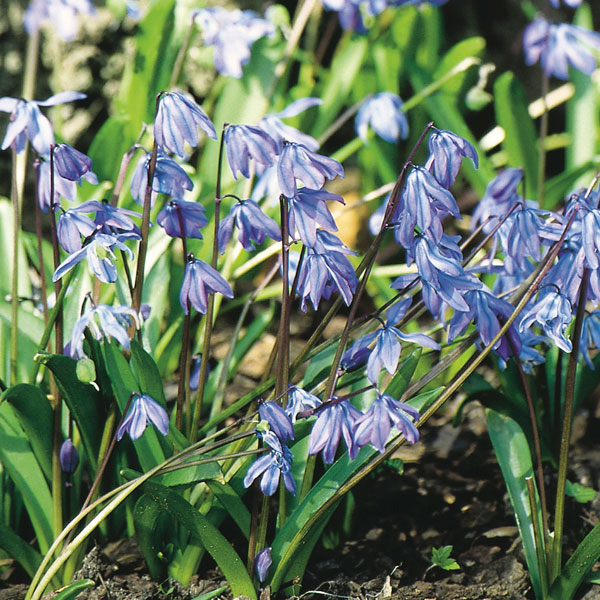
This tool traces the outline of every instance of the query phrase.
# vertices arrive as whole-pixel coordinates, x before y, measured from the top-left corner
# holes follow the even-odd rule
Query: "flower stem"
[[[577,381],[576,378],[577,364],[579,356],[579,348],[590,274],[589,269],[584,268],[580,286],[578,303],[573,334],[573,345],[567,369],[564,398],[563,422],[560,444],[560,449],[557,482],[556,501],[554,519],[554,538],[551,551],[550,562],[550,577],[551,583],[558,575],[561,568],[562,541],[563,533],[568,454],[573,415],[575,391]]]
[[[18,262],[19,256],[20,226],[20,204],[17,181],[17,154],[15,145],[13,142],[12,151],[12,175],[11,198],[13,213],[12,275],[11,278],[11,333],[10,356],[10,385],[16,385],[18,376],[18,320],[19,298],[18,292],[19,280],[18,274],[19,270],[19,266]]]
[[[196,395],[193,418],[190,430],[188,433],[188,439],[193,442],[197,440],[207,376],[213,326],[214,292],[208,295],[207,304],[207,309],[205,317],[205,324],[199,383]],[[216,270],[219,250],[218,241],[220,218],[221,190],[221,183],[222,167],[224,151],[224,133],[227,125],[225,123],[221,134],[218,160],[215,199],[213,246],[211,266]]]

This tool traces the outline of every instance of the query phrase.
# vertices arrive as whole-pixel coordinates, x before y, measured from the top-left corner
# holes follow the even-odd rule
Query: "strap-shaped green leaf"
[[[37,460],[47,480],[51,482],[52,431],[53,416],[49,401],[39,387],[28,384],[18,384],[7,389],[1,398],[11,404],[28,439]]]
[[[234,597],[245,596],[256,600],[256,592],[244,564],[229,542],[209,520],[192,506],[180,495],[163,486],[147,481],[143,486],[143,491],[150,496],[159,507],[173,517],[197,539],[213,558],[227,579]]]
[[[251,517],[250,513],[235,490],[228,484],[212,480],[207,482],[208,487],[223,506],[248,540],[250,532],[250,525]]]
[[[533,467],[528,442],[522,430],[516,422],[509,417],[491,409],[486,409],[488,431],[510,498],[522,542],[528,569],[536,597],[542,598],[542,576],[538,564],[538,558],[529,496],[526,484],[526,478],[533,477]],[[541,523],[541,512],[539,508],[539,500],[536,493],[536,506],[540,513],[538,516]],[[538,549],[544,556],[543,560],[545,564],[545,555],[544,548]]]
[[[52,498],[45,478],[25,434],[13,409],[10,404],[3,401],[0,405],[0,460],[21,495],[36,535],[41,552],[45,554],[53,541],[52,526]]]
[[[27,542],[20,537],[9,527],[0,520],[0,548],[6,552],[21,565],[31,578],[34,576],[43,557]]]
[[[133,514],[134,527],[137,541],[151,576],[155,580],[163,579],[166,572],[166,563],[160,560],[159,555],[159,546],[157,542],[156,528],[156,524],[164,509],[148,494],[142,494],[136,503]]]
[[[494,85],[494,97],[496,118],[498,123],[505,131],[503,146],[507,152],[510,167],[524,168],[525,173],[526,195],[532,198],[537,197],[538,181],[538,155],[537,134],[532,120],[529,115],[527,100],[523,88],[512,72],[506,72],[497,79]]]
[[[560,574],[551,587],[549,597],[550,600],[570,600],[583,582],[593,566],[600,558],[600,523],[588,534],[578,546],[563,568]]]
[[[76,361],[69,357],[56,354],[38,355],[37,360],[46,365],[53,373],[60,389],[80,432],[83,444],[93,470],[96,469],[102,429],[99,425],[104,422],[100,398],[96,389],[90,384],[81,382],[78,378],[76,372]]]
[[[95,582],[91,579],[83,579],[74,582],[58,590],[56,595],[54,596],[54,600],[75,600],[79,594],[83,591],[87,589],[95,586]]]

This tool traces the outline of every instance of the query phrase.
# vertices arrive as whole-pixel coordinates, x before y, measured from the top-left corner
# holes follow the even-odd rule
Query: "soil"
[[[342,599],[373,600],[395,599],[402,600],[514,600],[533,599],[516,527],[502,479],[485,430],[482,409],[474,403],[466,410],[463,424],[454,428],[447,416],[430,423],[420,443],[402,450],[403,474],[392,461],[356,487],[353,493],[354,507],[349,534],[340,541],[341,515],[335,515],[326,535],[328,550],[321,544],[314,552],[302,583],[295,591],[297,597],[306,600]],[[101,550],[93,547],[77,577],[94,579],[96,586],[78,595],[79,600],[189,600],[227,585],[220,572],[207,565],[185,590],[176,581],[153,582],[149,576],[134,539],[113,543]],[[600,485],[600,455],[580,425],[573,451],[572,469],[568,479],[599,489]],[[570,499],[567,508],[565,555],[569,554],[577,543],[600,519],[600,499],[599,495],[588,504],[579,504]],[[432,548],[453,545],[452,555],[461,567],[447,572],[431,563]],[[26,585],[0,583],[0,600],[19,600],[24,597]],[[579,591],[578,600],[600,599],[600,586],[588,586]],[[227,599],[227,592],[218,595]]]

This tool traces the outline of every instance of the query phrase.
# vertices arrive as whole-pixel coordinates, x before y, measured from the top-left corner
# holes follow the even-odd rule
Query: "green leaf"
[[[151,497],[160,508],[174,518],[196,538],[211,555],[223,573],[230,587],[234,597],[247,596],[252,599],[256,600],[256,592],[243,562],[235,551],[230,543],[208,519],[193,507],[177,493],[157,484],[147,481],[143,486],[143,491]]]
[[[369,47],[367,38],[362,36],[345,37],[339,46],[340,50],[336,54],[333,60],[320,95],[323,101],[313,130],[311,135],[318,136],[331,124],[346,101],[351,91]]]
[[[56,595],[54,596],[54,600],[75,600],[80,593],[85,590],[95,586],[95,582],[91,579],[83,579],[74,582],[64,587],[57,591]]]
[[[165,407],[166,403],[161,377],[156,363],[150,354],[144,350],[136,340],[132,338],[130,347],[131,353],[130,367],[139,384],[139,391],[148,394],[158,402]]]
[[[149,495],[143,494],[136,502],[133,513],[133,519],[136,538],[141,551],[149,571],[152,578],[156,580],[164,579],[166,573],[167,567],[166,563],[160,558],[159,553],[160,548],[159,537],[156,532],[157,522],[161,514],[164,512],[162,507]]]
[[[540,573],[530,502],[525,479],[533,476],[533,467],[528,442],[522,430],[514,420],[491,409],[486,409],[488,432],[507,488],[522,542],[528,569],[536,597],[541,598],[542,588],[541,577],[546,575]],[[539,499],[536,494],[536,509],[540,513],[538,517],[541,523],[541,512],[539,508]],[[545,550],[541,547],[539,551],[545,564]]]
[[[440,61],[433,74],[434,79],[440,78],[462,62],[463,60],[475,57],[479,58],[483,55],[486,45],[485,39],[481,37],[470,37],[459,42],[446,52]],[[469,74],[466,70],[455,76],[442,87],[443,92],[450,97],[457,96],[463,87]]]
[[[42,391],[36,386],[28,384],[18,384],[6,390],[2,396],[2,400],[9,402],[13,408],[32,448],[35,456],[47,480],[51,481],[52,469],[51,465],[53,430],[53,413],[49,401]]]
[[[431,559],[433,564],[445,570],[459,570],[460,566],[455,559],[451,557],[453,548],[452,544],[438,548],[432,548],[432,557]]]
[[[30,577],[34,576],[41,562],[42,557],[31,545],[20,537],[4,523],[0,520],[0,548],[6,552],[21,565]]]
[[[207,484],[211,491],[227,511],[247,539],[249,538],[251,517],[250,513],[242,501],[240,497],[230,485],[216,481],[208,481]]]
[[[495,113],[498,125],[504,129],[505,135],[503,146],[509,156],[509,167],[524,168],[527,197],[536,198],[538,185],[538,154],[537,135],[533,121],[529,115],[527,101],[524,90],[512,72],[506,72],[497,79],[494,85]]]
[[[25,434],[11,405],[3,401],[0,405],[0,461],[14,484],[21,494],[28,515],[33,527],[41,553],[45,554],[53,541],[52,522],[52,499],[46,480]]]
[[[591,487],[587,487],[577,482],[573,483],[567,480],[566,485],[566,494],[571,497],[575,499],[578,503],[586,503],[592,501],[596,496],[598,492]]]
[[[86,453],[94,471],[97,467],[97,458],[101,441],[102,427],[98,426],[104,422],[100,396],[96,389],[90,384],[80,381],[77,375],[77,362],[68,356],[53,354],[37,354],[37,360],[48,367],[54,375],[66,403],[78,427]]]
[[[551,586],[548,598],[551,600],[570,600],[575,594],[596,562],[600,559],[600,524],[594,527],[577,547],[562,569],[560,574]]]

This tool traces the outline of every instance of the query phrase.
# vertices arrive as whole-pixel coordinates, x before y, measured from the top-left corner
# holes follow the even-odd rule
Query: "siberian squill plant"
[[[86,153],[68,144],[40,109],[86,98],[83,93],[59,91],[44,101],[33,101],[38,38],[53,27],[65,41],[79,34],[79,14],[93,15],[89,2],[34,1],[24,17],[30,45],[22,98],[0,98],[0,110],[10,115],[2,147],[12,152],[11,222],[12,261],[0,283],[10,298],[10,345],[1,351],[0,458],[5,479],[17,496],[0,522],[0,545],[32,578],[27,600],[63,586],[73,595],[95,582],[71,580],[92,540],[135,534],[152,577],[188,583],[208,555],[221,568],[233,595],[257,598],[260,588],[293,592],[329,519],[351,489],[406,443],[416,443],[427,420],[469,380],[482,401],[493,384],[474,371],[485,361],[505,386],[518,376],[525,390],[511,406],[487,405],[490,433],[513,502],[535,593],[541,598],[570,598],[600,553],[596,528],[563,568],[560,554],[569,429],[560,434],[558,502],[551,532],[541,458],[555,451],[548,433],[572,419],[578,357],[593,367],[598,341],[600,218],[596,182],[580,164],[557,183],[544,181],[544,143],[533,160],[520,151],[537,145],[525,137],[530,128],[510,119],[528,113],[510,73],[501,75],[495,88],[499,124],[504,128],[508,167],[496,173],[492,160],[478,148],[458,107],[467,72],[481,63],[479,41],[456,46],[435,60],[440,70],[422,62],[431,41],[417,32],[434,32],[443,1],[322,1],[323,9],[337,12],[345,41],[334,48],[335,15],[321,41],[314,35],[322,9],[307,1],[291,23],[284,7],[271,7],[264,18],[250,11],[204,8],[188,14],[175,2],[150,4],[109,116]],[[524,34],[526,63],[541,63],[545,76],[568,77],[570,65],[588,75],[594,68],[598,36],[581,25],[554,24],[538,16]],[[366,201],[386,197],[371,223],[373,236],[359,251],[341,223],[355,209],[339,181],[359,167]],[[553,410],[540,411],[531,398],[528,379],[550,358],[555,367]],[[229,385],[252,349],[272,339],[252,388],[239,398]],[[186,76],[189,61],[205,52],[218,73],[204,102]],[[24,179],[31,162],[35,176],[36,235],[21,231],[21,212],[30,191]],[[299,354],[292,355],[291,333],[297,310],[316,317]],[[481,198],[473,213],[463,215],[455,193],[466,180]],[[395,61],[398,16],[413,24],[403,61]],[[220,530],[227,520],[240,530],[233,545]],[[433,120],[424,126],[409,111],[424,106]],[[23,505],[28,517],[24,526],[10,508]],[[214,353],[217,335],[229,341],[223,354]],[[563,189],[584,175],[588,188]],[[327,327],[340,315],[343,326],[333,336]],[[298,83],[291,86],[296,61],[300,61]],[[414,94],[398,87],[408,77]],[[535,480],[527,436],[536,457]],[[568,193],[568,202],[557,211],[558,200]]]

